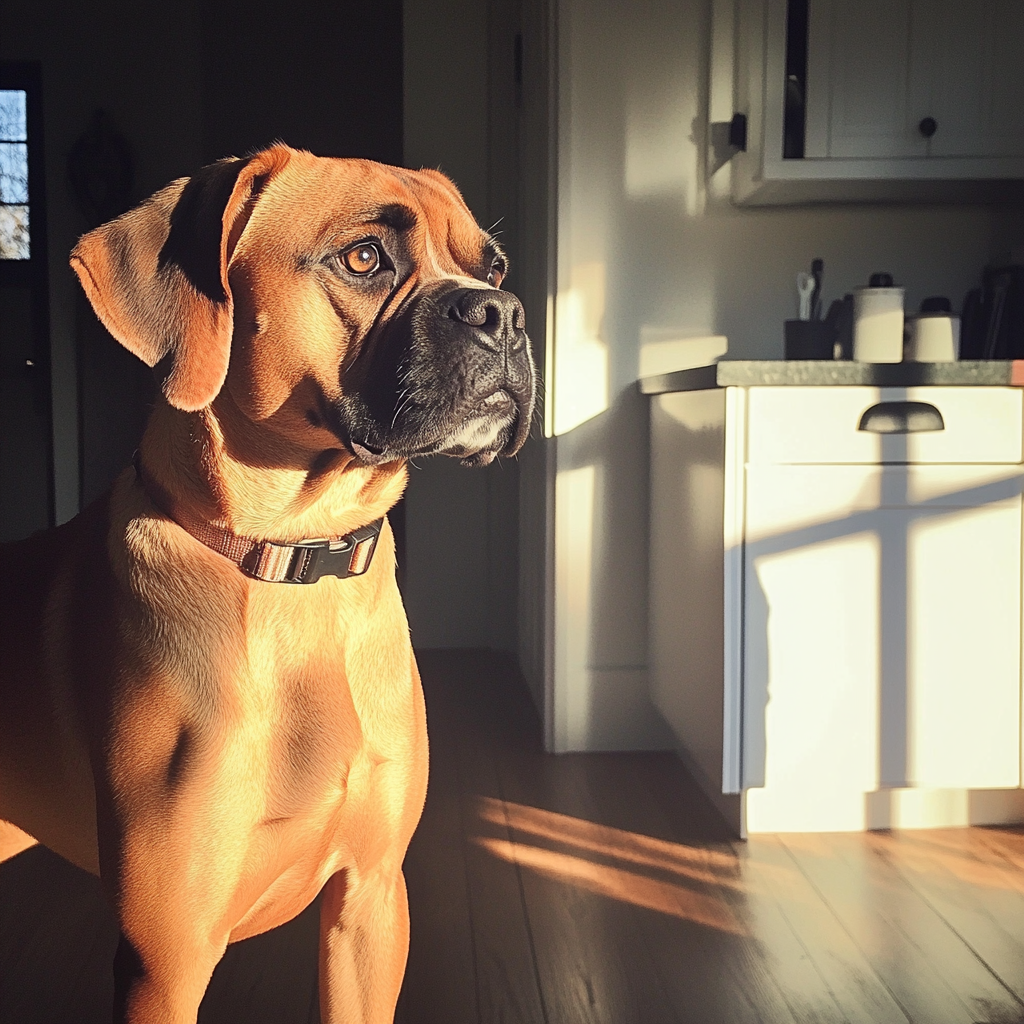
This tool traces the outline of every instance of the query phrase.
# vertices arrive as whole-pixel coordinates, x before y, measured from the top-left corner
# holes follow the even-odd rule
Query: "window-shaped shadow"
[[[834,830],[909,825],[967,824],[971,819],[969,791],[1020,785],[1019,739],[1021,470],[1016,466],[910,465],[891,456],[887,465],[771,465],[746,467],[743,624],[743,787],[748,790],[748,828],[752,831]],[[919,795],[898,792],[917,787]]]

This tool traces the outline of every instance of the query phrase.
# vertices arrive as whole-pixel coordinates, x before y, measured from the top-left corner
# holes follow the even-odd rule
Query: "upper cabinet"
[[[736,110],[747,118],[747,149],[734,157],[734,199],[749,204],[865,200],[985,199],[1007,191],[1007,183],[1024,181],[1024,1],[1009,0],[740,0],[737,10]]]

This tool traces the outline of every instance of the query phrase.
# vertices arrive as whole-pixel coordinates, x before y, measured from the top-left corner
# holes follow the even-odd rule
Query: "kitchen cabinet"
[[[1024,6],[1015,0],[854,0],[812,0],[796,5],[787,23],[788,0],[739,0],[736,90],[737,111],[748,118],[747,150],[734,158],[733,193],[737,202],[754,204],[814,201],[976,199],[1005,197],[1014,190],[1006,183],[1024,179],[1024,123],[1018,113],[1024,100],[1024,65],[1018,57],[1024,44]],[[794,22],[807,25],[794,33]]]
[[[1016,387],[702,386],[695,390],[666,391],[652,398],[650,661],[652,698],[674,731],[684,760],[738,832],[856,830],[874,827],[940,826],[1024,820],[1024,792],[1021,788],[1022,486],[1024,479],[1024,407]],[[869,409],[903,409],[908,401],[939,409],[944,429],[917,433],[875,434]]]
[[[1018,55],[1024,38],[1024,6],[1016,0],[981,0],[967,5],[960,0],[814,0],[809,5],[806,138],[805,158],[1024,158],[1024,123],[1018,115],[1024,92],[1024,64]]]

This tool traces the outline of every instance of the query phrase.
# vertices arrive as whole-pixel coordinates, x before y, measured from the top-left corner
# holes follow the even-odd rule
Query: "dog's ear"
[[[223,160],[203,168],[192,178],[175,181],[136,208],[80,238],[70,261],[99,319],[117,340],[151,367],[166,359],[169,366],[162,385],[167,400],[176,407],[191,412],[208,405],[221,389],[227,372],[233,326],[233,304],[228,279],[229,264],[238,240],[266,183],[287,164],[292,151],[279,145],[248,158]]]

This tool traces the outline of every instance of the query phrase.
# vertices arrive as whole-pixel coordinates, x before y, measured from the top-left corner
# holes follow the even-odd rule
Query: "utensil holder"
[[[786,359],[795,360],[833,360],[833,349],[835,334],[832,323],[821,320],[785,320],[784,325],[784,350]]]

